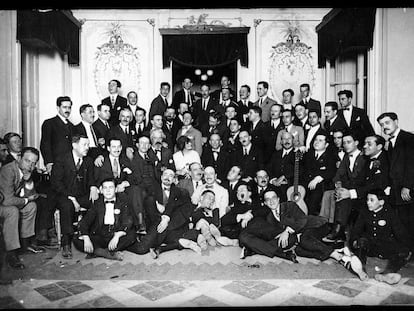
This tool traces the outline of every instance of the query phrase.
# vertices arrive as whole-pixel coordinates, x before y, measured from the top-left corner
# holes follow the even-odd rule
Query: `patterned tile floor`
[[[14,281],[13,285],[0,286],[0,308],[4,309],[27,308],[83,308],[162,307],[229,307],[280,306],[336,306],[365,305],[369,306],[378,305],[414,305],[414,279],[408,278],[402,278],[400,282],[393,286],[370,279],[365,283],[354,278],[328,280],[306,279],[286,280],[282,279],[246,280],[182,281],[160,281],[112,280],[90,281],[25,280]]]

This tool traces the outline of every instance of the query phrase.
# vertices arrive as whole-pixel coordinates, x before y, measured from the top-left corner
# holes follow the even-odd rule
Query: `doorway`
[[[201,85],[205,83],[210,86],[210,94],[216,90],[221,88],[220,80],[223,75],[227,76],[231,80],[230,88],[237,93],[237,62],[233,62],[222,66],[200,67],[183,65],[173,61],[172,64],[172,94],[173,94],[182,88],[182,83],[185,78],[190,78],[193,83],[192,91],[195,91],[197,97],[201,97],[200,89]],[[233,100],[238,101],[235,97]]]

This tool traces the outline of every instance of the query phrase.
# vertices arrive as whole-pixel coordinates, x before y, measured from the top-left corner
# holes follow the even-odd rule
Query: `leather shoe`
[[[59,247],[58,242],[53,239],[49,239],[45,240],[37,240],[37,245],[40,246],[47,248],[54,249],[55,249]]]
[[[299,263],[297,259],[297,257],[294,251],[292,250],[285,252],[285,255],[286,259],[287,259],[293,262],[294,263]]]
[[[20,261],[19,257],[15,254],[8,254],[6,257],[7,262],[11,268],[18,269],[25,269],[25,268],[24,264]]]
[[[43,247],[32,244],[28,245],[25,251],[26,252],[30,252],[35,254],[39,253],[43,253],[45,252],[45,248]]]
[[[67,245],[64,245],[62,251],[62,257],[66,259],[72,259],[72,255],[71,246]]]
[[[327,236],[322,239],[323,242],[327,242],[329,243],[336,242],[334,243],[340,242],[344,242],[345,240],[345,234],[342,226],[338,223],[334,224],[332,229]]]

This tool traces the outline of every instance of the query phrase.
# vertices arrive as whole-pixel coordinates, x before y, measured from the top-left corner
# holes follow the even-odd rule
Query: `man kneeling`
[[[136,235],[132,228],[132,220],[127,203],[116,196],[115,190],[116,188],[114,179],[105,179],[101,184],[100,191],[102,194],[92,207],[81,220],[79,224],[79,235],[74,238],[73,243],[78,250],[88,253],[87,258],[99,257],[103,257],[114,260],[123,260],[121,251],[125,249],[135,242]]]

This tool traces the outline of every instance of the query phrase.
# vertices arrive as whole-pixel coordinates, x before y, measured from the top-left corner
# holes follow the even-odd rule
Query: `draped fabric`
[[[375,18],[376,8],[347,8],[345,9],[335,8],[328,13],[323,19],[321,23],[315,28],[318,36],[318,68],[324,67],[327,59],[330,60],[349,52],[363,52],[371,48],[373,44],[373,34],[375,23]]]
[[[247,33],[217,33],[215,34],[185,34],[163,35],[163,68],[169,67],[171,60],[183,65],[190,66],[207,67],[212,68],[225,65],[236,61],[240,59],[241,66],[248,67],[248,58]]]
[[[17,10],[17,39],[22,45],[26,45],[30,47],[40,48],[55,49],[62,55],[67,55],[69,65],[79,65],[79,36],[81,24],[75,19],[71,13],[67,11],[55,10],[43,12],[34,10]]]

